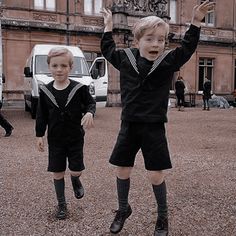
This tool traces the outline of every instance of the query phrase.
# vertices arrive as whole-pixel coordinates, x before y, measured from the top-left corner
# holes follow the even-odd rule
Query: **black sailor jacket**
[[[181,42],[181,46],[171,50],[167,50],[159,57],[153,63],[150,70],[144,78],[142,78],[142,73],[138,70],[142,70],[138,64],[140,56],[138,48],[116,49],[116,45],[112,37],[112,32],[108,32],[104,33],[101,42],[101,50],[103,55],[116,69],[120,71],[120,87],[122,108],[121,119],[126,121],[137,122],[167,122],[167,113],[169,93],[174,72],[178,71],[182,65],[184,65],[190,58],[196,49],[199,40],[200,28],[193,25],[191,25]]]
[[[95,115],[96,103],[88,91],[88,87],[70,79],[70,85],[69,85],[71,89],[65,105],[64,107],[60,107],[57,102],[53,93],[53,81],[46,85],[40,88],[40,94],[37,111],[36,122],[36,136],[40,137],[44,136],[47,128],[48,128],[47,132],[48,142],[50,144],[58,145],[79,140],[84,137],[84,131],[81,125],[81,121],[82,117],[86,112],[90,112]]]

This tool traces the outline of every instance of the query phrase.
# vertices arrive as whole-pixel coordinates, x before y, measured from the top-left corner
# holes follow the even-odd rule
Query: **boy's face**
[[[70,66],[69,61],[69,56],[65,55],[59,55],[61,56],[56,56],[51,58],[49,65],[49,69],[52,74],[52,78],[53,77],[55,81],[59,82],[63,82],[67,80],[72,67]]]
[[[159,26],[159,27],[152,29],[147,29],[142,37],[139,39],[138,44],[139,52],[140,50],[140,55],[150,61],[154,61],[163,53],[165,46],[165,44],[166,30],[164,26]]]

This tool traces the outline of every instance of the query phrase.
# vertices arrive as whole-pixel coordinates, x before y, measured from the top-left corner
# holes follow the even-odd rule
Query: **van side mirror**
[[[94,80],[98,78],[99,72],[97,68],[95,68],[91,71],[91,75]]]
[[[32,72],[30,71],[30,67],[24,67],[24,71],[25,77],[32,77]]]

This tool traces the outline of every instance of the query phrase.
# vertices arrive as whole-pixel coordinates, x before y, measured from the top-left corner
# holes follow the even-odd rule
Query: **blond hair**
[[[169,25],[162,19],[156,16],[148,16],[143,18],[142,18],[138,20],[134,26],[133,31],[134,39],[139,41],[140,39],[144,34],[147,29],[155,29],[159,27],[160,26],[164,26],[166,30],[166,38],[168,37],[169,31]]]
[[[50,64],[51,58],[58,56],[59,56],[63,55],[68,56],[70,68],[73,64],[73,55],[71,51],[66,48],[62,47],[55,47],[51,49],[48,54],[47,59],[47,63]]]

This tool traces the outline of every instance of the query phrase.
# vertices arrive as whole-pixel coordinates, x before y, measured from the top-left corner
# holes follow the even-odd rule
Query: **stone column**
[[[126,9],[123,3],[119,1],[119,3],[114,3],[111,9],[113,13],[113,37],[116,43],[117,48],[124,48],[128,46],[128,44],[127,35],[131,35],[131,31],[128,26]],[[106,106],[110,107],[115,106],[121,106],[120,91],[120,75],[119,71],[115,69],[112,65],[109,64],[108,69],[109,80],[108,83],[108,93]]]

